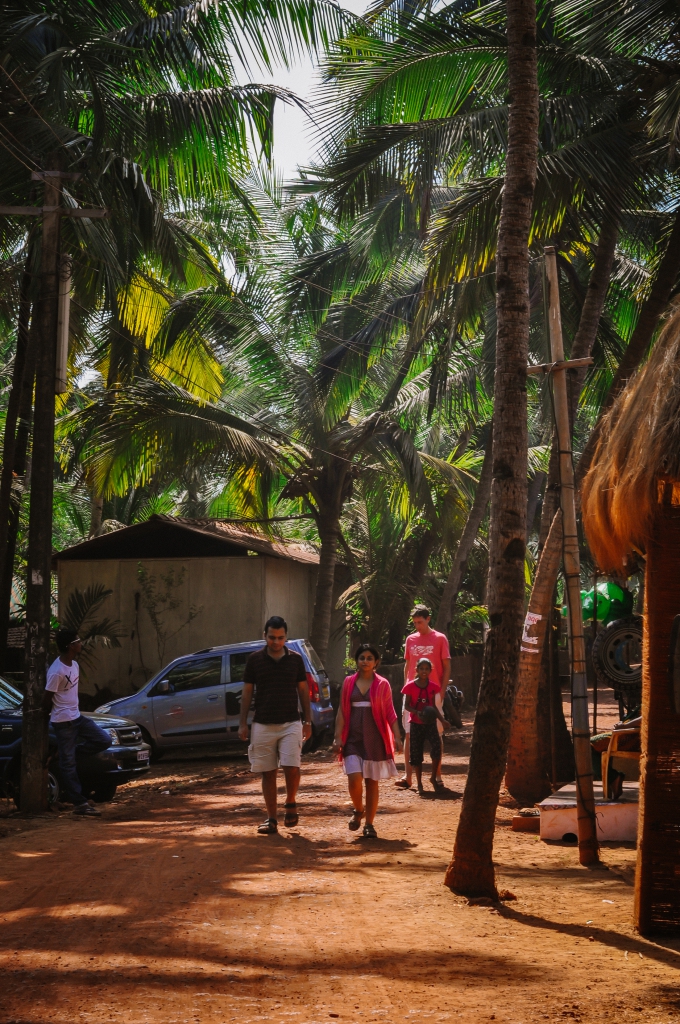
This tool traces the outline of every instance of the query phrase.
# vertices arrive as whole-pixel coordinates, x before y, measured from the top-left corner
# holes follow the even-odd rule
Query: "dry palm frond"
[[[604,570],[621,570],[631,550],[644,550],[662,481],[680,481],[680,307],[670,317],[646,365],[619,397],[607,415],[591,468],[584,481],[582,502],[584,526],[592,551]]]

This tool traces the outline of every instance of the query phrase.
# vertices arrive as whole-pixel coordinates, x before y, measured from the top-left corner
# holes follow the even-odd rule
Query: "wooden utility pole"
[[[38,813],[47,806],[47,719],[43,711],[43,701],[51,625],[51,569],[52,545],[55,393],[57,389],[57,342],[60,320],[63,332],[67,331],[68,294],[66,288],[70,291],[70,275],[63,273],[60,246],[60,224],[62,215],[100,219],[107,214],[104,209],[63,208],[62,203],[62,180],[77,179],[81,175],[53,170],[32,172],[32,179],[44,182],[44,205],[22,207],[0,206],[0,216],[42,216],[41,268],[38,295],[34,304],[32,329],[36,336],[36,369],[26,597],[26,634],[21,769],[21,810],[30,813]]]
[[[563,519],[563,557],[565,580],[567,589],[572,659],[572,731],[575,757],[579,858],[581,865],[591,865],[599,862],[599,853],[594,799],[584,635],[580,588],[580,561],[577,526],[574,477],[565,364],[560,311],[558,275],[554,246],[544,249],[549,293],[549,326],[551,347],[554,409],[559,445],[561,504]]]

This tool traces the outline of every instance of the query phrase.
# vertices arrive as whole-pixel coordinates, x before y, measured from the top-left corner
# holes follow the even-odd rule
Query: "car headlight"
[[[120,745],[119,737],[116,729],[112,728],[106,728],[104,731],[108,733],[111,739],[111,743],[116,746]]]
[[[96,713],[107,713],[111,710],[112,704],[106,704],[99,707],[96,709]]]

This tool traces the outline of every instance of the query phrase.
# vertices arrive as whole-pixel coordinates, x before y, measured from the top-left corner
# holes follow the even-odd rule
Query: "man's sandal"
[[[375,829],[373,824],[368,823],[364,825],[363,832],[363,836],[366,838],[377,839],[378,837]]]
[[[277,819],[271,818],[267,818],[257,829],[257,834],[264,835],[274,834],[278,832],[278,824]]]
[[[296,801],[291,803],[285,803],[285,808],[284,825],[287,827],[293,827],[298,824],[299,817],[297,811]]]
[[[360,828],[361,822],[365,811],[357,811],[355,810],[348,824],[348,829],[352,831],[356,831]]]
[[[446,789],[445,785],[443,781],[444,780],[436,779],[431,781],[434,788],[435,792],[444,792]]]

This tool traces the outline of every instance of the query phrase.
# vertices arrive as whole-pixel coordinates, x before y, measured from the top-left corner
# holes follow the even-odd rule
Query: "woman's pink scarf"
[[[388,759],[392,759],[394,755],[394,743],[392,731],[390,727],[398,717],[394,708],[391,688],[388,680],[376,673],[369,691],[369,697],[373,716],[384,743]],[[350,726],[351,704],[351,696],[359,671],[345,678],[341,693],[341,707],[344,719],[344,723],[341,741],[343,748],[347,740]]]

